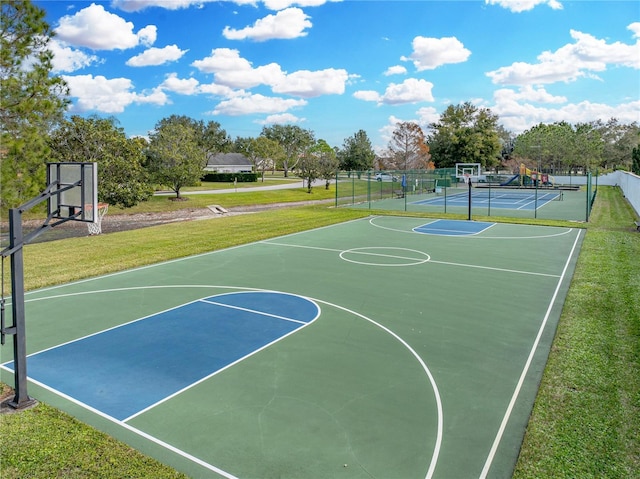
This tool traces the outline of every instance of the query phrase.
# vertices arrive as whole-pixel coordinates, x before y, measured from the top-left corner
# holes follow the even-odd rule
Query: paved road
[[[302,188],[306,187],[306,182],[300,181],[274,185],[267,185],[268,181],[265,181],[265,186],[235,188],[231,185],[229,188],[216,190],[211,190],[185,191],[180,194],[185,196],[199,194],[219,194],[237,192],[263,191],[267,190],[290,189]],[[154,193],[155,196],[171,196],[175,195],[175,192],[171,191],[159,191]],[[316,180],[313,184],[314,187],[320,186],[324,186],[326,180]]]

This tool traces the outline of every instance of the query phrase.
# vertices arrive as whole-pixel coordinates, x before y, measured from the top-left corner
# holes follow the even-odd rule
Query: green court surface
[[[382,216],[350,222],[32,292],[26,295],[29,393],[196,478],[467,478],[511,476],[584,233],[578,229]],[[2,380],[12,385],[10,355],[3,356]],[[214,309],[191,312],[205,303]],[[234,359],[233,351],[252,351]],[[150,397],[152,389],[163,397]],[[273,332],[283,326],[290,332]],[[260,297],[264,303],[248,301]]]

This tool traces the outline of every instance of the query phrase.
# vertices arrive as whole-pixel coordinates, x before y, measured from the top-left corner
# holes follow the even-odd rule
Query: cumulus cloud
[[[307,98],[330,94],[342,94],[345,90],[345,85],[349,77],[346,70],[329,68],[324,70],[316,71],[301,70],[282,76],[277,83],[273,84],[272,89],[274,93],[287,94]]]
[[[365,101],[376,102],[381,102],[381,95],[377,91],[371,90],[359,90],[361,91],[356,91],[353,95],[354,98]]]
[[[279,65],[273,63],[267,65],[254,68],[250,62],[240,56],[238,50],[225,48],[219,48],[213,50],[210,56],[193,62],[192,66],[205,73],[213,73],[217,83],[233,88],[249,88],[264,84],[270,85],[278,82],[284,75]]]
[[[515,91],[510,89],[503,89],[497,90],[494,94],[494,100],[502,99],[506,100],[532,102],[536,103],[557,104],[567,103],[567,98],[563,96],[555,96],[550,94],[543,88],[534,88],[528,84],[519,89],[519,91]]]
[[[404,66],[400,65],[396,65],[388,68],[384,73],[385,76],[388,76],[400,74],[406,74],[407,70]]]
[[[220,102],[214,109],[212,113],[215,115],[223,114],[233,116],[261,113],[271,114],[285,112],[291,108],[304,106],[308,103],[304,100],[287,99],[275,97],[269,97],[259,94],[253,94],[245,96],[233,98]]]
[[[432,93],[433,84],[425,80],[410,78],[399,84],[392,83],[388,85],[383,96],[374,91],[366,90],[355,92],[353,96],[358,99],[366,101],[375,101],[379,104],[387,104],[394,105],[398,104],[415,103],[427,101],[434,101]]]
[[[146,50],[140,54],[133,57],[126,61],[126,65],[137,67],[148,66],[155,66],[160,65],[180,59],[189,50],[180,50],[175,44],[160,48],[156,48],[154,47]]]
[[[58,39],[70,45],[86,47],[95,50],[111,50],[118,49],[122,50],[134,47],[140,44],[149,45],[155,41],[156,35],[156,27],[151,25],[141,29],[136,35],[133,23],[126,21],[120,16],[107,12],[102,5],[92,4],[72,15],[68,15],[61,18],[55,30]]]
[[[432,38],[418,36],[412,41],[413,53],[408,57],[400,57],[404,61],[412,61],[418,71],[431,70],[443,65],[448,64],[460,63],[466,61],[471,54],[471,51],[465,48],[463,44],[456,37]]]
[[[424,129],[430,124],[439,121],[440,117],[440,113],[433,107],[424,107],[419,109],[416,113],[417,113],[418,117],[417,123]]]
[[[71,96],[77,100],[72,110],[80,112],[93,111],[112,114],[122,113],[126,107],[133,103],[150,103],[160,105],[166,104],[168,99],[164,93],[157,89],[148,94],[138,94],[133,91],[134,87],[133,82],[126,78],[117,78],[109,79],[100,75],[96,76],[90,75],[62,76],[69,86]]]
[[[294,5],[302,7],[313,7],[320,6],[328,2],[343,1],[341,0],[264,0],[264,4],[266,8],[273,10],[280,10],[285,9]]]
[[[563,121],[570,123],[585,123],[605,118],[615,118],[624,123],[640,122],[640,101],[634,101],[617,105],[609,105],[587,101],[576,103],[568,103],[564,97],[558,97],[547,94],[543,89],[533,90],[529,86],[516,91],[505,89],[497,90],[494,94],[494,105],[489,106],[493,113],[499,115],[501,123],[509,130],[519,133],[539,123],[551,123]]]
[[[68,46],[58,41],[55,38],[50,40],[48,47],[53,54],[53,59],[52,63],[54,72],[73,72],[101,61],[96,55],[89,55],[79,50]]]
[[[128,12],[137,12],[152,7],[158,7],[170,10],[174,10],[191,7],[192,5],[199,6],[204,3],[216,0],[112,0],[111,5],[115,8]],[[246,2],[250,4],[254,2]]]
[[[512,64],[487,73],[495,84],[510,85],[545,84],[559,82],[571,82],[586,76],[593,76],[595,72],[605,71],[608,65],[622,66],[636,69],[640,69],[640,41],[630,45],[619,42],[609,43],[602,39],[598,39],[591,35],[576,31],[571,29],[570,33],[575,42],[564,46],[553,52],[547,51],[542,53],[537,57],[539,62],[535,64],[516,62]],[[632,23],[628,28],[635,33],[637,39],[640,27]]]
[[[225,48],[213,49],[210,56],[193,62],[192,66],[205,73],[212,73],[217,84],[233,88],[247,89],[262,85],[270,86],[274,93],[285,94],[307,98],[328,94],[344,94],[346,84],[350,77],[346,70],[331,68],[317,71],[301,70],[289,74],[283,71],[278,64],[272,63],[254,68],[250,62],[240,56],[238,50]]]
[[[292,114],[288,113],[284,113],[282,114],[269,115],[263,120],[259,120],[255,122],[263,125],[280,124],[293,124],[305,122],[306,118],[300,118]]]
[[[291,39],[301,37],[307,35],[306,29],[311,28],[312,24],[309,20],[310,17],[298,8],[288,8],[279,12],[274,15],[269,15],[256,21],[253,26],[249,26],[238,30],[232,28],[228,26],[224,28],[223,33],[224,37],[231,40],[242,40],[249,39],[257,41],[264,41],[274,39]]]
[[[185,95],[192,95],[200,92],[198,80],[193,78],[183,79],[178,78],[177,73],[170,73],[162,83],[159,88]]]
[[[557,0],[485,0],[485,4],[492,5],[498,5],[515,13],[519,13],[525,11],[529,11],[541,4],[545,4],[554,10],[558,10],[563,8],[562,4]]]

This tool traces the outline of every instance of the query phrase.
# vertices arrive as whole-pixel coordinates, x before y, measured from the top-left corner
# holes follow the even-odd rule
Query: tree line
[[[640,128],[637,123],[622,124],[613,118],[606,122],[538,124],[517,136],[505,129],[490,109],[467,103],[448,106],[436,121],[423,128],[415,122],[398,122],[384,151],[375,152],[366,132],[360,129],[338,146],[331,146],[312,131],[295,125],[266,125],[257,137],[230,137],[217,121],[206,122],[179,115],[173,115],[158,122],[148,138],[128,138],[115,118],[65,116],[70,101],[68,87],[62,79],[52,74],[52,54],[47,45],[54,33],[44,19],[44,11],[28,2],[1,2],[0,53],[0,208],[14,207],[35,196],[45,188],[45,161],[97,161],[99,173],[99,201],[128,208],[150,197],[154,185],[169,186],[179,198],[181,189],[199,183],[209,154],[234,152],[244,154],[263,179],[266,171],[278,168],[287,176],[293,173],[304,179],[310,193],[314,180],[323,179],[327,188],[337,169],[350,171],[430,169],[452,167],[457,163],[480,163],[484,169],[515,169],[522,162],[550,173],[622,168],[640,173]]]

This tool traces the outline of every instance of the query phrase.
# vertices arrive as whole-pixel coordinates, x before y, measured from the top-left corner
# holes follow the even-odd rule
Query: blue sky
[[[633,0],[618,1],[508,0],[432,1],[231,0],[118,0],[89,2],[48,0],[34,2],[47,12],[47,20],[57,34],[51,44],[56,72],[69,83],[73,103],[70,114],[114,116],[129,136],[147,136],[159,120],[174,114],[220,123],[231,137],[259,135],[264,125],[293,124],[310,130],[333,146],[341,146],[344,140],[363,128],[376,148],[385,148],[397,121],[414,121],[426,129],[449,106],[467,102],[491,109],[507,129],[517,134],[539,123],[605,121],[614,117],[623,123],[640,122],[640,2]]]

